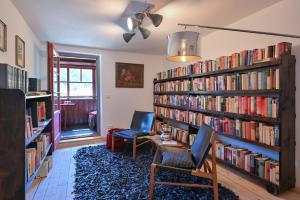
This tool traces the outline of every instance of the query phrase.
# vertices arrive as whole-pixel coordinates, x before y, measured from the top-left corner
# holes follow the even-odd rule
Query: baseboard
[[[292,189],[293,192],[298,193],[300,194],[300,187],[296,187]]]
[[[79,138],[67,140],[64,140],[59,143],[58,149],[65,148],[80,146],[84,145],[95,144],[101,144],[105,143],[106,139],[106,137],[100,136],[92,136],[94,137]]]

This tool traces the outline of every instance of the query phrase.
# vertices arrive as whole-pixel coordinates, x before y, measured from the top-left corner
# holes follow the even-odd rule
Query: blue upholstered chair
[[[135,111],[132,120],[131,124],[130,129],[123,130],[118,132],[114,132],[112,136],[112,152],[114,152],[115,144],[115,138],[122,138],[133,143],[133,158],[135,161],[136,157],[136,151],[137,147],[138,147],[150,141],[144,139],[140,141],[139,138],[146,135],[150,134],[152,130],[154,122],[154,113],[152,112]]]
[[[204,124],[199,128],[195,140],[192,146],[190,151],[186,149],[174,148],[170,148],[162,147],[157,149],[153,162],[151,165],[151,172],[149,190],[149,199],[151,200],[153,196],[154,186],[156,184],[171,185],[176,186],[201,187],[205,187],[212,188],[214,193],[214,199],[218,200],[218,189],[217,176],[216,165],[215,134],[212,128]],[[177,173],[181,173],[190,174],[191,176],[195,176],[207,178],[212,180],[212,185],[203,185],[195,183],[169,182],[155,181],[155,175],[158,170],[162,170],[167,169],[173,171]],[[207,156],[210,149],[211,149],[211,166],[207,160]],[[169,164],[163,163],[167,155],[168,155]],[[184,159],[184,157],[191,158],[189,159]],[[182,163],[181,162],[185,161],[186,164]],[[193,167],[191,167],[190,161],[191,162]],[[172,151],[174,154],[170,154]],[[180,164],[180,167],[176,166]],[[187,163],[189,163],[187,168]],[[169,154],[165,154],[168,152]],[[187,160],[190,162],[186,162]]]

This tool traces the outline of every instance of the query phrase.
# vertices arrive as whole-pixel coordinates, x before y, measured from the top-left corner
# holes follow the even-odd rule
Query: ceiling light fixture
[[[161,24],[163,17],[163,16],[159,14],[155,14],[147,13],[147,15],[152,22],[152,24],[156,27],[157,27]]]
[[[127,26],[130,31],[131,31],[140,25],[141,22],[131,17],[128,17],[127,20]]]
[[[133,33],[124,33],[123,36],[124,41],[127,43],[130,41],[135,34],[135,32],[131,32]]]
[[[128,17],[127,20],[127,26],[129,31],[134,31],[134,29],[138,28],[143,38],[143,39],[147,39],[150,35],[151,33],[148,29],[141,27],[142,24],[145,17],[146,16],[149,18],[154,26],[157,27],[162,23],[163,16],[158,14],[152,14],[149,12],[152,7],[150,7],[148,8],[142,12],[139,12],[133,15],[135,17]],[[127,44],[130,41],[135,34],[134,32],[128,32],[130,33],[125,33],[123,34],[123,38]]]
[[[181,31],[183,32],[178,32],[172,33],[168,35],[168,41],[167,58],[169,61],[178,62],[189,62],[196,61],[200,60],[200,56],[198,54],[198,41],[199,33],[195,32],[187,31]]]
[[[147,29],[140,26],[138,28],[144,40],[145,39],[146,39],[150,36],[151,32]]]

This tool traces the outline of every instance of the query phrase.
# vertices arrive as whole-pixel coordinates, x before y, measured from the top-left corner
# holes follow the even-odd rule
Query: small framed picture
[[[0,20],[0,51],[1,51],[5,52],[7,49],[7,27],[5,23]]]
[[[121,63],[117,62],[116,65],[116,88],[143,88],[144,86],[144,65],[142,64],[125,63]]]
[[[16,57],[16,65],[20,67],[25,68],[25,43],[20,37],[16,35],[15,47],[16,53],[15,51]]]

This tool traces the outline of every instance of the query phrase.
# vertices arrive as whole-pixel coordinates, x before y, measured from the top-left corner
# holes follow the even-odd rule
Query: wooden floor
[[[74,181],[75,167],[73,156],[76,153],[77,149],[83,147],[81,146],[77,147],[73,147],[60,149],[54,152],[53,161],[53,168],[47,178],[42,180],[37,180],[27,193],[26,196],[26,200],[69,200],[73,199],[72,193]],[[264,188],[257,185],[252,182],[245,179],[242,175],[238,175],[231,170],[225,168],[221,166],[218,166],[218,182],[224,186],[230,189],[238,195],[240,199],[251,200],[277,200],[281,199],[300,200],[300,194],[293,191],[290,191],[280,195],[279,197],[274,196],[268,193]]]

